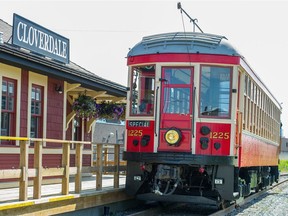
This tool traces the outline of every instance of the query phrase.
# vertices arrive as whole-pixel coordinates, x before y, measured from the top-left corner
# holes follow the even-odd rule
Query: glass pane
[[[31,114],[35,114],[35,104],[32,100],[31,105]]]
[[[165,71],[165,76],[164,74],[166,81],[167,79],[167,84],[190,84],[191,70],[192,69],[180,68],[166,68]]]
[[[9,97],[8,101],[9,99],[8,108],[9,111],[13,111],[14,109],[14,98],[13,97]]]
[[[38,87],[36,90],[36,96],[35,100],[36,100],[40,101],[41,99],[41,91]]]
[[[2,111],[1,116],[1,136],[9,136],[10,134],[10,114],[8,113],[3,113]]]
[[[33,138],[37,138],[38,136],[37,132],[38,130],[37,131],[38,127],[38,118],[36,117],[31,117],[31,122],[30,133],[30,137]]]
[[[40,115],[41,113],[41,103],[40,102],[36,102],[35,105],[35,114],[36,114]]]
[[[210,67],[206,66],[201,68],[201,83],[200,102],[201,100],[200,107],[200,111],[201,115],[215,116],[222,117],[229,117],[230,102],[231,76],[231,69],[222,67]]]
[[[2,95],[3,93],[6,94],[7,90],[7,82],[6,81],[2,81]]]
[[[32,87],[31,95],[31,99],[34,100],[35,100],[36,96],[35,95],[35,89],[36,88]]]
[[[189,104],[190,98],[190,88],[165,88],[164,91],[164,104],[163,113],[175,113],[188,114],[190,110],[190,102]]]
[[[7,108],[7,97],[6,96],[2,96],[2,101],[1,106],[2,110],[6,110]]]
[[[132,92],[130,100],[131,100],[131,114],[136,115],[153,115],[154,111],[154,105],[155,83],[155,71],[154,66],[138,66],[140,67],[135,67],[133,68],[132,79]]]
[[[14,94],[14,84],[10,82],[9,82],[8,86],[9,90],[8,88],[9,92],[8,91],[9,95],[9,96],[13,96]]]

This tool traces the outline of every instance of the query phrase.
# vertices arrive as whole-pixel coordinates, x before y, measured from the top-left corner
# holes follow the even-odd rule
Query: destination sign
[[[149,127],[150,125],[150,121],[128,121],[128,126],[133,127]]]

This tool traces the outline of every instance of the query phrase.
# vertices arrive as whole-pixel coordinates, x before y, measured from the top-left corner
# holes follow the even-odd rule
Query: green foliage
[[[72,105],[72,111],[73,109],[76,113],[76,116],[82,118],[89,118],[97,116],[97,112],[96,101],[91,97],[86,95],[86,93],[84,94],[80,94],[78,98],[76,99]]]
[[[280,160],[279,169],[281,172],[288,172],[288,160]]]

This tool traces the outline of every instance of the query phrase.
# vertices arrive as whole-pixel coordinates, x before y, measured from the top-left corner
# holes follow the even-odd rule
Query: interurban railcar
[[[127,170],[126,189],[128,193],[136,195],[138,199],[179,202],[202,202],[219,204],[238,199],[273,183],[279,179],[278,166],[278,159],[280,140],[280,123],[281,106],[260,78],[251,68],[245,59],[234,47],[229,44],[224,36],[194,32],[178,32],[154,35],[145,37],[128,52],[128,64],[129,70],[128,77],[129,89],[127,98],[126,123],[126,139],[124,157],[127,162]]]

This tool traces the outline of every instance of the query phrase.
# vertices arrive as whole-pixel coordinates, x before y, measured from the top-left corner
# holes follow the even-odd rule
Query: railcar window
[[[165,88],[164,91],[164,102],[165,100],[164,106],[163,113],[175,113],[188,114],[190,110],[190,103],[189,105],[190,97],[190,89],[188,88]]]
[[[230,96],[231,90],[231,67],[221,67],[201,66],[201,73],[200,96],[200,115],[204,116],[223,117],[230,117],[230,100],[231,94]]]
[[[191,69],[185,68],[165,68],[164,75],[167,84],[168,84],[164,89],[164,104],[163,113],[175,113],[188,114],[190,111],[190,87],[189,89],[191,82]]]
[[[155,66],[152,65],[140,66],[132,68],[131,91],[132,89],[130,101],[131,99],[131,106],[130,111],[131,109],[131,115],[153,115],[154,111],[154,106],[155,84]]]

